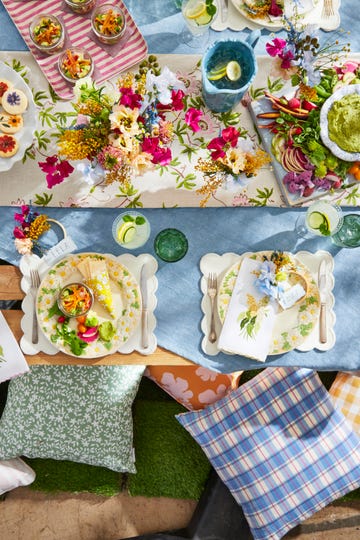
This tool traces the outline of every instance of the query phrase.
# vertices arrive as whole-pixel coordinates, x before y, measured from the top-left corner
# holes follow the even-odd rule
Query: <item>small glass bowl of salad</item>
[[[58,63],[58,68],[63,78],[70,83],[74,83],[78,80],[90,75],[93,73],[94,65],[91,55],[84,49],[80,48],[68,48],[59,56]]]
[[[65,41],[65,30],[61,21],[55,16],[51,14],[38,14],[32,21],[29,28],[29,32],[32,42],[37,49],[42,52],[50,55],[59,52],[63,48]]]
[[[66,317],[77,317],[85,315],[90,311],[94,301],[94,296],[92,290],[85,284],[81,282],[75,282],[65,285],[60,291],[57,299],[57,303],[60,310]]]
[[[118,42],[124,34],[126,29],[126,24],[125,15],[122,9],[115,5],[106,3],[98,6],[93,12],[91,22],[92,29],[100,42],[111,45]]]
[[[85,14],[92,10],[96,4],[96,0],[65,0],[65,4],[74,12],[78,14]]]

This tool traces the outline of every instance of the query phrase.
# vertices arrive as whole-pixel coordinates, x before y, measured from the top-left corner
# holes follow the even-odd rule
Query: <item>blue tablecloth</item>
[[[335,311],[337,320],[335,325],[336,345],[327,352],[312,351],[304,353],[297,351],[269,358],[265,365],[278,366],[300,366],[322,370],[360,370],[360,362],[358,329],[360,314],[359,292],[360,288],[360,248],[350,249],[340,249],[333,245],[329,239],[315,237],[310,240],[295,242],[294,225],[298,214],[306,210],[267,208],[238,208],[209,208],[145,209],[141,211],[149,218],[152,229],[150,239],[141,250],[132,253],[148,252],[154,255],[153,240],[159,231],[169,226],[178,228],[184,232],[189,242],[188,254],[178,263],[166,263],[159,260],[158,281],[158,305],[156,310],[157,324],[156,333],[159,345],[203,365],[223,372],[262,367],[262,364],[235,356],[220,354],[215,357],[206,356],[201,349],[202,334],[200,324],[202,318],[199,262],[202,256],[209,252],[219,253],[270,250],[278,249],[291,251],[306,250],[313,252],[319,249],[328,250],[335,257]],[[75,209],[47,208],[46,212],[51,218],[59,219],[76,242],[78,251],[121,254],[122,250],[112,238],[111,225],[119,210],[113,209]],[[14,209],[0,208],[0,255],[4,259],[18,265],[19,257],[14,251],[11,241]]]
[[[189,241],[189,250],[185,258],[177,263],[169,264],[159,261],[158,277],[159,281],[156,333],[159,345],[203,365],[225,372],[260,367],[258,363],[237,357],[220,354],[215,357],[208,357],[202,352],[200,323],[202,316],[200,305],[201,300],[199,263],[201,256],[209,252],[223,253],[276,249],[291,250],[306,249],[313,252],[319,249],[328,249],[335,257],[335,280],[336,344],[332,350],[322,353],[315,350],[305,353],[295,351],[269,359],[265,365],[284,365],[301,366],[323,370],[360,370],[358,327],[360,308],[359,296],[360,282],[359,272],[360,248],[352,250],[338,249],[328,240],[315,238],[295,245],[293,229],[297,213],[305,210],[266,208],[186,208],[143,210],[151,222],[152,234],[143,251],[153,253],[153,239],[157,232],[168,226],[174,226],[184,231]],[[149,53],[202,53],[180,44],[178,36],[182,23],[177,0],[153,0],[150,6],[137,0],[124,0],[148,42]],[[119,211],[115,209],[100,209],[46,208],[46,214],[61,221],[77,243],[78,251],[110,252],[116,254],[122,252],[111,236],[111,223]],[[14,208],[3,206],[0,210],[0,258],[15,264],[19,264],[19,257],[13,247],[12,238]],[[27,50],[26,46],[1,3],[0,8],[0,47],[5,50]],[[340,11],[343,29],[351,31],[354,27],[354,17],[358,19],[358,0],[342,0]],[[220,33],[211,30],[211,41],[228,36],[246,37],[248,30],[237,33],[228,30]],[[360,34],[356,30],[349,35],[352,52],[360,52]],[[263,35],[255,49],[256,54],[264,54],[270,32],[263,30]],[[329,39],[333,41],[333,34],[329,34]]]

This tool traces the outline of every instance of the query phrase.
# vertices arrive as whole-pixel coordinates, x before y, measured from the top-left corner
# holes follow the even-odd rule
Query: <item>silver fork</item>
[[[215,328],[215,321],[214,317],[215,313],[215,300],[217,292],[217,276],[213,273],[208,274],[207,287],[207,293],[210,299],[211,305],[210,333],[208,338],[210,343],[214,343],[217,339]]]
[[[40,277],[37,269],[30,269],[30,283],[31,281],[30,292],[33,297],[33,308],[32,331],[32,343],[37,345],[38,341],[38,326],[36,310],[36,297],[38,289],[40,285]]]
[[[334,15],[333,4],[332,0],[324,0],[323,12],[323,16],[328,17],[330,17]]]

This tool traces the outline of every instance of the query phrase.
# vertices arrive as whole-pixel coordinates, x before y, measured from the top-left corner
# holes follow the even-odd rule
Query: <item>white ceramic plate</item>
[[[23,118],[24,124],[23,128],[12,135],[19,141],[19,149],[11,158],[0,158],[0,172],[6,171],[10,170],[15,163],[22,159],[26,150],[33,143],[33,137],[36,127],[36,109],[31,90],[20,75],[11,68],[2,62],[0,62],[0,78],[6,79],[12,82],[15,87],[24,92],[28,99],[28,105],[27,109],[23,114]]]
[[[343,160],[352,162],[360,160],[360,148],[358,152],[348,152],[339,147],[335,142],[330,139],[328,131],[328,114],[334,103],[338,101],[346,95],[356,94],[360,94],[360,84],[352,84],[344,86],[335,92],[326,100],[321,109],[320,116],[320,135],[323,142],[331,151],[334,155]],[[360,124],[357,125],[360,132]]]
[[[141,315],[141,296],[139,286],[133,274],[122,264],[116,258],[109,255],[103,255],[92,253],[82,253],[69,256],[63,259],[50,269],[43,279],[39,288],[36,305],[39,326],[50,342],[59,350],[72,356],[77,356],[72,353],[68,344],[62,339],[54,340],[56,329],[57,315],[49,316],[49,310],[56,302],[57,295],[61,287],[71,282],[81,280],[82,276],[77,267],[80,261],[86,257],[105,259],[110,278],[110,282],[116,313],[116,319],[112,319],[105,308],[103,308],[96,299],[92,309],[100,321],[111,321],[117,330],[111,342],[104,342],[99,339],[88,344],[81,355],[82,358],[97,358],[113,353],[128,341],[137,328]],[[70,319],[69,325],[72,330],[76,328],[76,319]]]
[[[249,14],[244,4],[243,0],[230,0],[234,6],[244,18],[264,28],[272,30],[281,30],[284,26],[282,17],[268,17],[270,16],[262,17],[252,18]],[[300,0],[298,7],[298,14],[303,16],[311,12],[314,8],[319,2],[319,0]],[[294,3],[292,0],[283,0],[289,4],[284,8],[284,13],[288,18],[292,16]]]
[[[288,253],[295,267],[295,271],[305,278],[308,285],[308,293],[304,299],[287,310],[281,311],[277,314],[273,334],[273,338],[270,348],[269,355],[282,354],[298,347],[306,340],[313,330],[318,320],[320,308],[320,299],[317,285],[308,268],[295,257],[292,254]],[[218,314],[221,322],[223,323],[241,263],[242,258],[226,271],[219,286],[219,290],[217,300]],[[263,251],[245,255],[258,259],[256,260],[263,260],[263,256],[269,257],[272,251]]]

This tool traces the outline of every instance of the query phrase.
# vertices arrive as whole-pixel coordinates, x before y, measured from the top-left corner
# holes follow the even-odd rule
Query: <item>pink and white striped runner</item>
[[[29,24],[35,16],[41,13],[50,13],[59,17],[65,25],[67,36],[67,46],[81,47],[87,50],[91,55],[95,64],[93,77],[96,82],[100,83],[128,69],[142,60],[147,55],[147,44],[122,0],[117,0],[117,4],[124,10],[126,21],[128,38],[124,37],[124,44],[116,55],[109,54],[109,46],[102,47],[100,43],[96,43],[90,36],[91,30],[90,17],[70,12],[65,6],[63,0],[47,0],[45,10],[43,0],[20,1],[16,0],[3,0],[4,5],[34,57],[54,90],[62,99],[69,99],[73,97],[72,85],[63,80],[58,70],[57,63],[59,54],[48,56],[37,51],[32,44],[29,33]]]

